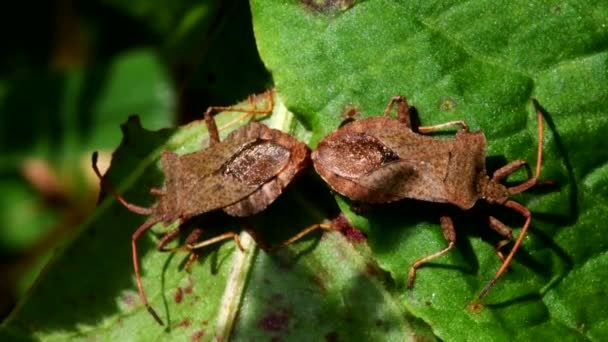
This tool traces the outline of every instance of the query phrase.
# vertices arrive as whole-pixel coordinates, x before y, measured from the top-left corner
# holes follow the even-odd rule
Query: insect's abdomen
[[[252,215],[263,210],[269,205],[281,194],[283,190],[304,167],[308,156],[308,147],[289,135],[280,131],[256,123],[252,123],[241,133],[248,136],[257,137],[255,141],[245,146],[232,156],[231,160],[223,166],[221,173],[228,183],[239,184],[256,189],[251,194],[222,209],[231,216],[243,217]]]

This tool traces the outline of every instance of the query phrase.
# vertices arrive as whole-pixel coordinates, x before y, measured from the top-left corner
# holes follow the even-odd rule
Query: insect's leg
[[[240,121],[250,116],[257,114],[268,114],[272,112],[274,106],[273,97],[273,90],[269,90],[264,93],[268,99],[266,108],[260,109],[255,109],[254,97],[250,96],[249,101],[251,108],[241,108],[221,106],[216,106],[208,107],[204,115],[205,122],[208,129],[210,141],[210,146],[219,143],[219,132],[214,118],[213,117],[214,113],[226,111],[233,112],[243,112],[243,115],[227,124],[226,127]]]
[[[514,255],[518,249],[521,244],[529,226],[531,221],[531,212],[526,208],[522,205],[512,200],[508,200],[504,205],[522,215],[526,220],[520,233],[512,249],[503,262],[503,263],[493,278],[484,288],[479,295],[479,299],[481,299],[487,295],[487,294],[497,281],[507,269]]]
[[[295,242],[310,233],[319,229],[330,231],[337,230],[337,228],[331,224],[326,224],[323,223],[319,224],[315,224],[308,227],[304,229],[298,233],[294,236],[285,241],[280,244],[269,249],[269,251],[274,251],[285,247]]]
[[[429,126],[422,126],[418,127],[417,131],[422,134],[428,134],[434,132],[440,131],[450,127],[459,126],[461,130],[467,131],[469,130],[468,126],[464,121],[460,120],[455,120],[457,121],[452,121],[440,124]]]
[[[189,251],[188,261],[184,267],[188,273],[191,266],[198,258],[198,254],[190,249],[188,246],[192,244],[198,240],[202,234],[204,230],[197,228],[192,230],[188,235],[185,240],[185,244],[184,245],[168,249],[163,247],[178,236],[180,232],[180,226],[170,231],[163,236],[159,242],[157,248],[159,251],[168,252]]]
[[[493,216],[488,216],[487,221],[488,225],[506,239],[497,242],[495,252],[502,262],[504,262],[505,258],[501,250],[504,246],[511,242],[513,238],[511,229]]]
[[[194,243],[200,236],[202,234],[202,230],[196,229],[190,233],[186,239],[186,243],[182,246],[181,246],[168,250],[173,252],[178,251],[186,250],[190,252],[188,259],[184,267],[188,273],[192,264],[198,259],[198,254],[194,251],[196,250],[227,239],[233,238],[238,247],[241,251],[245,251],[240,241],[238,234],[234,232],[228,232],[206,240],[196,243]]]
[[[492,181],[499,182],[522,167],[526,167],[529,174],[530,179],[532,179],[531,175],[531,171],[528,162],[525,160],[515,160],[503,166],[494,172],[492,176]]]
[[[187,271],[185,272],[190,272],[190,268],[194,262],[198,259],[198,253],[187,247],[188,246],[193,244],[200,238],[203,233],[203,229],[198,228],[194,228],[188,235],[185,240],[185,249],[190,251],[187,261],[183,268]]]
[[[527,190],[537,184],[540,174],[542,162],[543,142],[544,136],[543,131],[543,127],[542,112],[538,103],[534,98],[533,103],[537,114],[538,128],[538,137],[537,154],[537,158],[534,176],[529,179],[521,184],[511,187],[508,189],[511,194],[515,194],[523,192]]]
[[[167,194],[166,193],[163,189],[154,188],[151,188],[150,191],[151,194],[156,196],[161,197]]]
[[[397,120],[405,124],[410,128],[412,127],[411,123],[411,119],[409,111],[409,106],[405,97],[401,96],[393,96],[387,105],[383,114],[383,116],[387,117],[392,109],[393,105],[397,102]]]
[[[441,216],[440,220],[442,231],[445,238],[448,242],[448,247],[440,251],[416,260],[410,268],[409,272],[407,288],[412,289],[415,277],[415,273],[418,268],[424,264],[443,255],[447,253],[452,249],[453,249],[456,243],[456,235],[452,219],[448,216]]]
[[[147,310],[160,325],[164,325],[158,314],[156,312],[150,305],[145,294],[141,278],[139,266],[139,262],[136,243],[139,238],[148,230],[155,224],[161,220],[155,219],[149,219],[138,228],[132,236],[131,240],[132,250],[132,254],[133,262],[139,294],[141,299]]]
[[[180,230],[180,226],[178,225],[179,226],[166,233],[162,236],[157,245],[157,249],[158,251],[167,252],[173,251],[173,249],[169,249],[165,248],[166,244],[178,237],[181,231]]]
[[[97,166],[98,155],[96,151],[92,153],[92,167],[95,173],[100,180],[101,186],[103,188],[107,191],[111,193],[113,197],[117,200],[130,211],[143,215],[150,215],[153,213],[153,209],[139,206],[130,203],[125,200],[122,196],[117,193],[109,183],[105,181],[100,172]]]
[[[240,116],[223,125],[220,129],[224,129],[233,125],[243,120],[253,116],[260,115],[262,116],[271,114],[274,108],[273,89],[271,89],[261,94],[266,97],[266,108],[262,109],[255,110],[256,104],[256,98],[260,95],[252,95],[248,97],[248,102],[252,109],[246,112]]]
[[[187,244],[185,245],[188,250],[194,250],[202,248],[210,245],[230,238],[234,239],[238,247],[241,251],[245,250],[240,242],[240,239],[237,233],[233,232],[229,232],[222,234],[212,238],[199,242],[195,244]]]

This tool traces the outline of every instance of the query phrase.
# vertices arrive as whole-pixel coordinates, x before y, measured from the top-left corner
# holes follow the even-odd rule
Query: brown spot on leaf
[[[277,311],[267,315],[262,319],[258,323],[258,327],[264,330],[269,331],[279,331],[284,330],[288,326],[290,317],[286,311]]]
[[[322,13],[327,13],[327,14],[335,12],[344,11],[354,6],[355,0],[301,0],[301,3],[305,5],[305,7],[312,11]]]
[[[358,243],[367,240],[367,235],[361,231],[351,225],[343,214],[341,214],[333,220],[332,223],[349,241]]]
[[[125,294],[122,298],[122,300],[125,305],[126,306],[131,308],[135,306],[135,299],[133,295],[131,294]]]
[[[176,303],[181,303],[183,299],[183,291],[181,287],[178,287],[175,294],[174,298]]]
[[[188,280],[189,282],[187,286],[183,289],[186,294],[192,294],[193,290],[194,283],[192,277],[190,276],[189,275]]]
[[[471,302],[467,307],[468,310],[472,313],[476,314],[480,313],[483,309],[484,308],[483,304],[482,304],[478,302]]]
[[[351,105],[347,105],[349,106],[346,106],[341,115],[343,121],[341,122],[339,127],[341,127],[353,121],[357,120],[360,115],[360,112],[358,107]]]
[[[174,328],[178,328],[181,327],[186,328],[190,326],[191,324],[191,323],[190,319],[186,318],[181,321],[175,324],[174,327]]]
[[[349,241],[358,243],[363,242],[368,238],[364,233],[360,231],[350,224],[344,215],[341,214],[335,218],[331,223],[340,230],[340,231]]]
[[[204,335],[205,333],[205,331],[203,330],[199,330],[195,332],[191,335],[191,341],[200,341]]]
[[[446,98],[442,98],[439,105],[439,109],[442,111],[447,112],[451,112],[455,110],[457,106],[457,102],[454,100],[448,97],[444,97]]]
[[[361,243],[366,241],[367,237],[364,233],[357,229],[353,227],[347,229],[342,231],[342,234],[350,241],[356,243]]]
[[[340,213],[336,218],[332,220],[332,224],[338,228],[340,230],[346,229],[347,228],[352,227],[344,215],[345,214]]]

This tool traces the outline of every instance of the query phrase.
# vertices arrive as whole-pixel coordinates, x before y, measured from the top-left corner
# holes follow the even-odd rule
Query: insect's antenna
[[[139,294],[141,299],[147,310],[160,325],[164,325],[163,321],[161,320],[159,316],[149,303],[145,294],[141,278],[139,266],[139,262],[136,243],[143,233],[150,229],[152,226],[160,221],[159,219],[150,219],[142,224],[136,231],[132,236],[132,254],[133,262]]]
[[[535,178],[538,178],[540,175],[542,161],[543,143],[544,136],[543,123],[541,107],[536,99],[532,99],[537,114],[538,128],[538,138],[539,140],[537,148],[537,160],[535,172]]]
[[[509,188],[509,193],[514,194],[520,193],[527,190],[537,184],[541,169],[542,162],[543,148],[544,133],[542,115],[541,107],[536,99],[532,99],[537,114],[538,128],[538,135],[537,158],[535,172],[534,176],[527,181],[518,185]]]
[[[129,210],[138,214],[145,215],[149,215],[153,213],[153,210],[150,208],[141,207],[130,203],[125,200],[122,196],[118,194],[108,182],[104,180],[97,166],[98,154],[96,150],[92,155],[92,167],[95,173],[100,180],[101,186],[107,191],[111,193],[113,197]]]
[[[529,210],[520,204],[512,200],[508,200],[504,205],[507,207],[512,209],[520,214],[526,218],[526,220],[520,233],[513,247],[508,255],[504,260],[502,265],[493,278],[484,288],[479,295],[479,299],[481,299],[487,295],[496,282],[502,275],[505,272],[524,238],[531,221],[531,214]]]

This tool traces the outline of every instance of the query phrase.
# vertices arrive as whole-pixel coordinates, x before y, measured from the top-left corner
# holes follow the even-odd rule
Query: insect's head
[[[487,202],[491,204],[496,204],[501,205],[505,203],[508,199],[510,195],[508,188],[497,180],[493,178],[491,179],[487,176],[485,176],[485,180],[481,182],[481,198]]]

